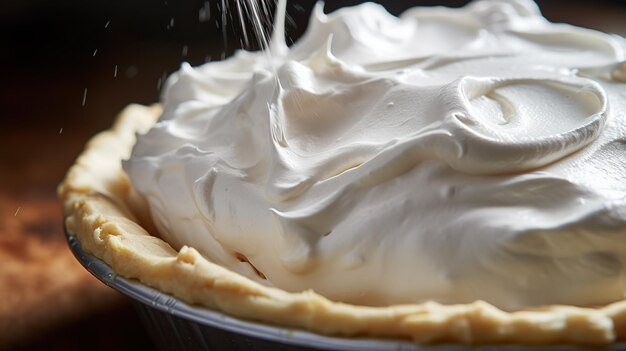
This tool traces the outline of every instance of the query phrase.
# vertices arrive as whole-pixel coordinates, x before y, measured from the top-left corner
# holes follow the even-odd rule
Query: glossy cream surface
[[[140,138],[124,168],[135,186],[147,199],[161,236],[175,247],[192,246],[213,261],[260,282],[290,291],[311,289],[333,300],[370,305],[404,304],[433,300],[445,303],[464,303],[482,299],[505,309],[551,304],[597,305],[625,298],[626,284],[626,40],[617,36],[545,20],[531,0],[480,0],[461,8],[412,8],[397,18],[371,2],[325,15],[321,3],[314,9],[306,35],[289,49],[284,43],[279,24],[269,52],[240,52],[226,60],[193,67],[186,64],[168,80],[162,102],[165,112],[155,127]]]

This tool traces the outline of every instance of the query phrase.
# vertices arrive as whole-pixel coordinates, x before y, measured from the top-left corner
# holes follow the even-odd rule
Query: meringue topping
[[[461,9],[412,7],[397,18],[378,5],[367,3],[325,15],[322,4],[315,6],[307,33],[289,49],[281,35],[273,35],[273,56],[241,50],[228,60],[192,67],[187,64],[169,78],[162,99],[164,113],[155,127],[141,137],[124,167],[136,189],[146,198],[161,236],[175,247],[192,246],[211,260],[255,280],[290,291],[313,290],[334,300],[375,306],[430,301],[461,304],[481,299],[506,309],[553,304],[594,305],[624,299],[626,259],[626,88],[624,76],[626,39],[570,25],[549,23],[531,0],[478,0]]]

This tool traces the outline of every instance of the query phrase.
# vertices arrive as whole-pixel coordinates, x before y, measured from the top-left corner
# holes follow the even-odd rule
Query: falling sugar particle
[[[170,25],[170,27],[174,27],[174,18],[171,18],[170,21],[169,27]]]
[[[288,25],[292,27],[297,27],[297,25],[295,21],[291,15],[286,14],[286,20]]]
[[[14,214],[14,217],[16,217],[19,213],[21,209],[21,205],[20,207],[18,207]]]
[[[162,83],[162,78],[159,78],[157,82],[157,91],[160,91]]]
[[[246,22],[244,18],[244,9],[248,8],[244,5],[243,8],[241,2],[237,2],[237,6],[238,10],[239,18],[242,28],[243,38],[243,42],[240,38],[240,44],[241,48],[244,48],[249,47],[249,39],[247,33]],[[244,47],[244,43],[245,41],[245,45]]]
[[[82,102],[82,106],[84,107],[86,103],[87,93],[87,88],[85,88],[83,93]]]
[[[60,134],[62,134],[63,130],[63,128],[60,128],[59,133]]]
[[[113,77],[116,78],[117,76],[118,69],[118,65],[115,65],[114,68],[113,73]]]
[[[204,6],[199,9],[199,13],[198,18],[199,18],[199,22],[205,22],[209,20],[211,15],[210,4],[208,1],[204,1]]]
[[[110,26],[110,21],[111,20],[107,21],[104,27],[105,29],[108,28],[109,24]]]
[[[182,56],[185,57],[187,56],[188,52],[188,46],[186,45],[184,45],[182,49]]]
[[[218,7],[220,10],[222,15],[221,18],[222,35],[224,46],[224,47],[228,47],[227,34],[227,12],[228,12],[226,7],[228,3],[227,4],[226,0],[220,0],[221,6],[218,3]]]
[[[95,49],[93,53],[93,57],[95,57],[98,51],[98,49]]]

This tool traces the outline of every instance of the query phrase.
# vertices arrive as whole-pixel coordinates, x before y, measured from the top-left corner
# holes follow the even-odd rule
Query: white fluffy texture
[[[365,4],[326,15],[317,5],[305,36],[282,55],[271,57],[263,53],[238,52],[233,58],[193,68],[186,64],[169,79],[163,98],[164,113],[158,125],[140,138],[129,161],[123,164],[135,187],[147,198],[161,235],[173,246],[192,245],[213,261],[242,274],[289,291],[312,289],[332,299],[360,304],[380,305],[434,301],[459,304],[481,299],[506,309],[549,304],[593,305],[624,299],[626,258],[626,85],[620,80],[626,48],[623,38],[545,20],[531,0],[482,0],[460,9],[414,8],[395,18],[378,5]],[[259,278],[250,263],[268,278]]]

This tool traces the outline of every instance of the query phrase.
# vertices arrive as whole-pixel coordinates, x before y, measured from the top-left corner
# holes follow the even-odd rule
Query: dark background
[[[18,301],[15,306],[29,304],[28,295],[43,296],[51,280],[70,271],[86,275],[59,289],[70,297],[63,303],[48,299],[43,302],[53,306],[38,315],[27,311],[4,317],[0,308],[0,348],[25,349],[107,349],[113,347],[120,349],[142,348],[150,346],[128,302],[92,281],[80,266],[68,264],[64,271],[55,270],[49,262],[74,262],[63,241],[60,213],[53,190],[89,137],[110,125],[117,112],[130,103],[150,104],[158,101],[161,82],[185,60],[195,65],[227,56],[240,47],[241,29],[235,12],[227,16],[227,43],[223,41],[222,18],[218,0],[202,1],[178,0],[36,0],[30,1],[0,0],[0,212],[0,284],[0,304],[7,300]],[[547,0],[538,2],[545,16],[554,22],[564,22],[626,35],[626,1],[606,0],[584,1]],[[314,0],[289,0],[288,11],[293,20],[287,27],[289,37],[296,39],[306,26]],[[441,4],[460,7],[469,1],[421,1],[377,0],[395,15],[412,6]],[[326,12],[362,1],[327,0]],[[15,254],[15,247],[37,246],[39,254]],[[33,271],[43,283],[33,286],[25,267]],[[235,0],[225,0],[233,9]]]

